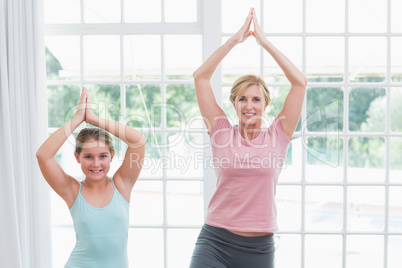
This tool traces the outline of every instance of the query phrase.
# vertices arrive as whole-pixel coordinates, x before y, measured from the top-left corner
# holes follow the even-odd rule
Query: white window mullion
[[[348,197],[348,144],[349,140],[348,136],[349,130],[349,81],[349,0],[346,0],[345,3],[345,46],[344,71],[344,98],[344,107],[343,128],[343,132],[345,136],[343,139],[343,163],[344,167],[343,172],[343,195],[343,226],[342,243],[343,247],[342,254],[342,267],[346,268],[347,244],[347,214],[348,208],[347,204],[348,200],[347,195]]]
[[[390,124],[391,118],[391,80],[391,17],[391,0],[387,0],[387,57],[386,80],[387,85],[386,90],[386,119],[385,130],[386,134],[385,141],[385,184],[386,182],[385,191],[385,207],[384,232],[385,230],[384,239],[384,268],[388,268],[388,247],[389,227],[388,229],[389,223],[389,180],[390,158],[390,136],[391,128]]]
[[[302,231],[301,238],[301,268],[305,268],[305,258],[306,254],[305,249],[305,243],[306,237],[305,239],[306,231],[305,225],[306,215],[306,174],[307,154],[307,150],[302,148],[302,152],[301,183],[301,230]],[[302,65],[302,71],[305,75],[307,68],[306,59],[307,61],[306,54],[307,56],[306,47],[306,0],[303,0],[302,5]],[[307,97],[304,97],[304,103],[302,109],[302,113],[301,118],[302,122],[307,121]],[[306,128],[305,132],[301,129],[301,133],[308,132]],[[302,137],[303,139],[307,137]]]
[[[203,38],[202,45],[203,51],[202,55],[204,61],[221,45],[222,35],[221,31],[222,25],[221,19],[222,15],[221,5],[221,1],[207,0],[202,1],[203,6],[202,10],[203,10],[201,21],[202,25]],[[206,216],[208,205],[216,187],[216,177],[214,169],[207,164],[203,174],[204,178],[204,215]],[[219,105],[222,105],[222,70],[221,65],[219,65],[211,79],[211,84],[216,100]],[[211,159],[212,155],[210,148],[207,148],[203,150],[204,156],[204,161]],[[203,136],[205,143],[209,141],[209,136],[205,133]]]

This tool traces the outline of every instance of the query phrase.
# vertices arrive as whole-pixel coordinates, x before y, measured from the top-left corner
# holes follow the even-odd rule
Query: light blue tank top
[[[74,225],[76,236],[76,244],[65,267],[66,268],[128,268],[127,244],[128,238],[129,214],[129,204],[119,192],[116,187],[112,179],[114,190],[113,197],[109,204],[102,208],[97,208],[93,207],[87,203],[81,194],[81,182],[79,192],[73,205],[70,210]]]

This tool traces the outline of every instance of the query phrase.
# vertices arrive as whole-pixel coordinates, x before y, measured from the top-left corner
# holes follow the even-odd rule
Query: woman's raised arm
[[[265,37],[263,32],[258,23],[258,21],[255,13],[253,13],[254,32],[253,33],[258,44],[259,44],[270,54],[280,67],[291,84],[291,88],[285,100],[284,106],[278,115],[283,128],[285,131],[290,140],[297,126],[301,113],[305,95],[307,83],[307,79],[301,71],[282,53],[269,41]]]
[[[217,67],[228,53],[238,44],[246,40],[252,33],[250,30],[250,26],[252,21],[252,15],[253,9],[251,9],[241,29],[234,35],[230,38],[213,53],[208,58],[193,74],[195,85],[196,94],[200,111],[209,132],[212,130],[216,122],[216,118],[221,115],[222,115],[223,111],[216,102],[210,82],[210,80]]]

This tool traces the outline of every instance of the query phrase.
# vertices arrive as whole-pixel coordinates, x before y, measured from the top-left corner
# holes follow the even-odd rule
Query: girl
[[[116,122],[97,117],[89,106],[90,98],[87,89],[83,87],[77,111],[73,118],[48,138],[38,150],[36,155],[43,176],[56,193],[66,202],[73,219],[76,236],[76,244],[65,267],[70,268],[82,267],[89,268],[103,268],[128,267],[127,247],[129,203],[132,189],[140,173],[145,150],[144,136],[134,129]],[[98,127],[96,128],[86,128],[80,131],[76,139],[75,156],[86,178],[80,182],[64,172],[54,158],[57,152],[70,135],[83,121]],[[125,142],[128,146],[123,163],[110,179],[107,175],[110,168],[110,164],[115,154],[111,136],[109,132]]]
[[[305,77],[285,56],[268,41],[258,23],[254,9],[251,10],[242,28],[213,53],[194,73],[195,86],[198,103],[210,136],[214,158],[221,160],[216,167],[217,181],[217,188],[209,204],[205,223],[198,238],[189,268],[204,268],[208,267],[221,268],[271,268],[274,264],[274,249],[273,233],[277,231],[275,196],[276,183],[286,155],[287,149],[300,117],[307,81]],[[240,77],[233,85],[230,97],[239,119],[239,125],[233,127],[215,100],[210,81],[215,69],[232,48],[241,43],[251,35],[255,37],[257,42],[273,57],[292,85],[281,111],[268,129],[262,128],[263,113],[270,102],[270,94],[264,81],[259,76],[249,75]],[[250,26],[253,21],[254,31],[250,31]]]

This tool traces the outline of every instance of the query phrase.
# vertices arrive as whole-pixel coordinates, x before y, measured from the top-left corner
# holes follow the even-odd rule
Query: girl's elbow
[[[38,161],[39,161],[44,158],[43,153],[41,149],[38,149],[36,153],[36,157]]]
[[[308,80],[306,76],[304,75],[303,74],[299,82],[299,83],[301,87],[306,88],[307,86]]]

